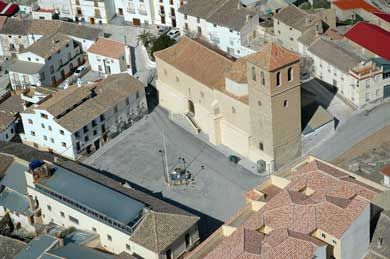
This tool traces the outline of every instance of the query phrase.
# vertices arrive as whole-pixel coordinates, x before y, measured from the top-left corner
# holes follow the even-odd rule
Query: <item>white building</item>
[[[38,202],[42,213],[43,223],[48,224],[52,222],[65,227],[74,227],[82,230],[96,232],[100,237],[100,243],[101,247],[113,253],[118,254],[124,251],[135,256],[151,259],[168,258],[179,258],[184,252],[189,250],[199,239],[197,224],[199,218],[139,191],[123,187],[112,179],[108,179],[94,171],[72,162],[66,161],[53,164],[46,162],[25,172],[28,194],[35,198]]]
[[[98,149],[112,137],[119,133],[135,120],[147,112],[147,105],[145,95],[144,87],[141,82],[127,74],[121,74],[113,75],[97,83],[80,86],[72,86],[67,89],[53,94],[51,98],[45,100],[34,107],[31,107],[21,114],[24,129],[25,133],[21,135],[23,142],[39,149],[50,151],[71,159],[78,159],[84,154],[88,154]]]
[[[209,42],[216,45],[220,49],[235,57],[241,57],[255,52],[255,50],[248,47],[249,42],[256,38],[258,33],[257,31],[259,23],[259,13],[251,6],[247,7],[235,0],[222,0],[220,5],[215,5],[214,2],[206,0],[190,1],[179,9],[178,20],[178,24],[182,32],[191,37],[195,36],[204,38]]]
[[[37,20],[9,18],[6,18],[0,30],[0,56],[12,56],[16,57],[16,54],[22,51],[32,45],[43,36],[48,36],[57,33],[61,33],[70,37],[81,44],[83,50],[88,49],[99,37],[103,35],[101,29],[94,28],[58,20]]]
[[[11,140],[17,133],[17,125],[19,121],[19,112],[23,111],[23,102],[18,95],[12,95],[12,97],[8,94],[1,98],[0,99],[0,141],[4,141],[7,142]]]
[[[11,85],[13,89],[21,88],[24,89],[32,85],[37,86],[43,85],[46,86],[54,86],[63,81],[72,73],[74,69],[84,63],[81,53],[81,45],[70,37],[60,33],[49,36],[45,36],[41,38],[32,45],[17,54],[17,60],[9,69],[9,74]]]
[[[19,13],[24,14],[31,14],[34,10],[38,9],[38,4],[36,0],[19,0],[15,2],[18,4],[19,8]]]
[[[71,0],[71,4],[72,12],[75,17],[75,21],[86,22],[92,24],[105,24],[109,23],[111,19],[115,16],[115,10],[114,1],[112,0]]]
[[[108,75],[121,73],[127,71],[127,62],[125,45],[123,43],[115,41],[108,39],[100,38],[97,42],[90,47],[87,51],[89,63],[92,71],[96,71]]]
[[[154,8],[155,20],[155,24],[164,26],[177,27],[178,27],[177,14],[178,16],[178,9],[185,4],[186,0],[154,0]]]
[[[338,89],[338,94],[347,102],[359,109],[369,103],[383,98],[383,92],[384,84],[382,75],[383,73],[383,68],[379,67],[375,63],[355,54],[352,46],[343,41],[333,41],[323,38],[317,38],[310,46],[304,54],[308,56],[312,59],[313,63],[312,71],[315,76],[328,84],[332,85]]]
[[[154,5],[155,0],[115,0],[116,7],[116,11],[117,15],[123,16],[125,21],[129,22],[136,26],[141,25],[151,25],[155,23]]]

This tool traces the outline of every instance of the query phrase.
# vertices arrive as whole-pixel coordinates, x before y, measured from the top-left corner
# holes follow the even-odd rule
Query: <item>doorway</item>
[[[190,100],[188,100],[188,111],[191,115],[195,115],[195,110],[194,103]]]
[[[95,24],[95,18],[91,17],[90,18],[90,24]]]
[[[133,18],[133,25],[138,26],[142,25],[141,24],[141,23],[140,19]]]
[[[118,11],[119,15],[123,16],[123,9],[122,8],[118,8]]]

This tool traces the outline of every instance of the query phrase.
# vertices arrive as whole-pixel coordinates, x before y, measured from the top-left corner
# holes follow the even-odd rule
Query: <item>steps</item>
[[[191,115],[189,114],[184,114],[170,113],[169,116],[170,119],[175,123],[184,129],[191,133],[195,135],[199,134],[201,130],[193,119]]]

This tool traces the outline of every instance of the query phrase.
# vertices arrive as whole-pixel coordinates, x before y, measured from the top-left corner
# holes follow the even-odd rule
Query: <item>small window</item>
[[[118,111],[118,106],[116,104],[114,107],[114,113],[117,113]]]
[[[41,118],[48,119],[48,115],[41,113]]]
[[[293,70],[291,66],[289,69],[288,67],[288,81],[291,81],[293,77]]]
[[[87,141],[89,141],[89,137],[87,136],[85,136],[84,140]]]
[[[28,119],[28,123],[30,124],[34,124],[33,123],[32,119]]]
[[[61,143],[62,147],[66,147],[66,143],[64,142]]]
[[[321,236],[322,238],[326,238],[326,234],[322,233]]]
[[[50,212],[52,209],[50,205],[47,205],[47,208]]]
[[[52,127],[50,126],[48,126],[49,131],[52,131]]]
[[[257,102],[258,106],[261,106],[262,104],[262,103],[259,99]]]
[[[52,144],[53,142],[54,144],[54,139],[52,138],[50,138]]]
[[[280,72],[277,72],[276,75],[276,86],[280,86],[281,80],[280,76],[281,78],[281,76]]]
[[[131,251],[131,248],[129,244],[126,244],[126,250]]]
[[[252,80],[255,81],[256,81],[256,71],[255,67],[253,67],[251,68],[252,72]]]
[[[180,82],[180,80],[178,76],[176,76],[176,82]]]
[[[60,134],[63,135],[64,135],[64,131],[62,130],[60,130]]]
[[[264,147],[262,142],[260,142],[259,144],[259,148],[262,152],[264,149]]]
[[[43,123],[42,124],[41,122],[41,126],[44,130],[45,126]]]
[[[65,218],[65,216],[64,212],[61,211],[60,213],[61,217]]]
[[[232,113],[235,114],[236,112],[236,111],[235,107],[232,107]]]
[[[93,232],[97,232],[97,229],[94,227],[92,227]]]
[[[126,106],[129,106],[129,99],[127,97],[125,102],[126,104]]]
[[[44,135],[43,138],[46,142],[47,140],[48,139],[46,135]]]
[[[107,235],[107,239],[110,241],[112,241],[112,237],[109,235]]]
[[[337,241],[336,240],[332,240],[332,243],[336,245],[337,243]]]
[[[263,87],[265,84],[265,76],[263,71],[261,71],[261,80]]]
[[[33,136],[35,136],[36,135],[34,131],[32,131],[29,133]]]
[[[69,215],[68,217],[70,221],[76,224],[79,224],[79,220]]]
[[[283,105],[285,108],[288,107],[288,100],[284,100],[283,103]]]
[[[139,91],[137,91],[136,94],[136,99],[139,99]]]

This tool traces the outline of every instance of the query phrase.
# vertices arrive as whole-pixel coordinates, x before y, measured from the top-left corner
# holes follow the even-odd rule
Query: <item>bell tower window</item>
[[[281,80],[281,76],[280,72],[277,72],[276,75],[276,86],[280,86]]]

